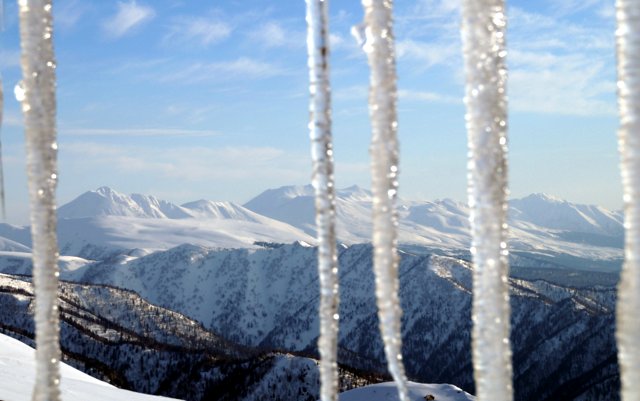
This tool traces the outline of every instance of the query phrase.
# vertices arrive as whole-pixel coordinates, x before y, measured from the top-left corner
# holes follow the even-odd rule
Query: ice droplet
[[[22,103],[25,100],[26,96],[26,92],[25,90],[23,81],[20,81],[15,85],[14,90],[14,94],[17,101]]]
[[[321,401],[337,401],[338,393],[337,343],[338,339],[338,306],[339,302],[338,287],[338,268],[335,226],[335,200],[333,170],[334,170],[332,144],[330,94],[329,59],[328,2],[320,0],[307,0],[306,18],[307,22],[307,37],[310,100],[310,120],[309,124],[313,167],[312,182],[315,192],[316,221],[318,244],[318,270],[320,286],[320,335],[318,341],[318,347],[320,355]]]
[[[397,191],[397,169],[399,157],[397,135],[397,113],[396,109],[397,91],[391,2],[362,0],[365,13],[365,28],[356,30],[359,34],[366,33],[366,42],[364,48],[370,68],[370,82],[369,109],[372,131],[372,138],[370,147],[373,203],[373,224],[374,268],[376,279],[376,295],[381,334],[389,370],[396,383],[400,401],[408,401],[406,377],[401,355],[401,311],[398,294],[397,214],[395,208],[395,202]]]
[[[640,348],[638,344],[638,334],[640,330],[640,317],[638,313],[640,306],[640,160],[640,79],[637,73],[640,66],[640,2],[627,0],[617,0],[617,27],[616,33],[617,51],[618,97],[620,124],[618,135],[618,143],[621,161],[621,173],[623,190],[625,238],[625,259],[618,288],[616,334],[618,345],[618,357],[621,374],[621,400],[626,401],[634,401],[640,398]]]
[[[357,42],[358,46],[363,47],[365,46],[367,40],[366,37],[366,25],[365,23],[362,23],[352,26],[351,30],[351,34]]]
[[[463,0],[462,33],[466,81],[466,92],[465,101],[467,112],[465,117],[468,134],[469,159],[468,166],[468,196],[472,237],[471,253],[474,265],[473,274],[472,341],[474,373],[478,401],[496,400],[507,401],[513,400],[511,353],[509,341],[510,329],[509,323],[510,313],[508,293],[508,262],[506,212],[507,208],[507,112],[505,91],[506,81],[505,38],[506,22],[503,0]]]

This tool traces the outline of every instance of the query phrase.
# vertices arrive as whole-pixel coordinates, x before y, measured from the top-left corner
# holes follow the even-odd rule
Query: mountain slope
[[[0,334],[0,379],[0,399],[11,401],[30,401],[35,377],[35,350],[27,345],[5,335]],[[119,389],[109,384],[94,378],[71,367],[65,363],[61,363],[61,396],[66,401],[84,401],[88,400],[101,401],[127,400],[138,401],[170,400],[170,398],[147,395]]]
[[[84,267],[83,280],[131,288],[155,304],[174,309],[199,321],[233,341],[249,346],[314,354],[318,332],[318,289],[315,248],[293,244],[270,249],[220,250],[184,246],[115,264],[106,262]],[[583,393],[592,392],[596,380],[606,381],[617,367],[613,330],[615,289],[576,289],[538,281],[511,279],[514,375],[517,400],[551,400],[556,393],[572,383]],[[452,383],[473,394],[470,349],[471,265],[450,257],[403,253],[400,262],[400,295],[403,311],[404,359],[409,376],[416,381]],[[378,330],[372,270],[372,248],[366,245],[356,245],[340,250],[340,360],[342,364],[364,371],[384,372],[384,352]],[[616,389],[616,382],[609,382],[607,388]]]

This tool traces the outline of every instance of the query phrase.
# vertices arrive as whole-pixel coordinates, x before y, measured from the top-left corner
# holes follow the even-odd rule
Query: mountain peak
[[[181,218],[190,217],[189,214],[169,202],[159,200],[151,196],[136,194],[130,196],[120,193],[110,187],[102,186],[95,190],[87,192],[79,196],[70,202],[62,206],[58,210],[58,216],[61,218],[80,218],[104,216],[118,216],[152,218]]]
[[[521,199],[524,200],[532,200],[557,203],[568,202],[564,200],[549,194],[543,192],[541,193],[533,193]]]
[[[119,195],[123,195],[108,186],[102,186],[93,191],[88,191],[91,192],[96,193],[103,196]]]

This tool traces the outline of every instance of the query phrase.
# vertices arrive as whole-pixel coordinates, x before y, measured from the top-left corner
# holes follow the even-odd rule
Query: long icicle
[[[637,312],[640,308],[640,3],[632,0],[618,0],[616,4],[617,8],[617,29],[616,33],[617,49],[618,98],[620,125],[618,136],[621,161],[621,173],[624,195],[625,259],[618,291],[617,314],[617,327],[618,355],[621,371],[622,401],[634,401],[640,399],[640,347],[638,343],[638,333],[640,333],[640,317]]]
[[[33,245],[33,278],[36,296],[35,320],[36,326],[36,379],[32,400],[37,401],[58,401],[60,397],[59,384],[60,380],[59,369],[60,354],[59,335],[59,315],[57,298],[58,280],[58,252],[56,234],[56,217],[55,192],[57,181],[57,166],[55,75],[55,62],[53,49],[51,0],[19,0],[21,46],[22,50],[21,60],[23,80],[16,88],[16,97],[21,101],[24,118],[27,153],[27,164],[31,212],[30,216]]]
[[[5,193],[4,182],[4,178],[2,152],[2,142],[0,138],[0,209],[1,213],[3,219],[6,218]],[[3,120],[4,100],[4,96],[3,83],[1,73],[0,75],[0,137],[1,139]]]
[[[466,92],[465,96],[469,154],[468,169],[468,196],[472,237],[471,251],[474,263],[473,284],[472,330],[474,375],[478,401],[509,401],[513,399],[511,353],[509,338],[510,332],[510,314],[508,276],[507,226],[506,219],[508,190],[507,185],[507,112],[506,83],[507,79],[505,38],[506,28],[506,18],[503,0],[463,0],[462,33],[466,80]]]
[[[408,401],[406,378],[402,357],[401,324],[401,311],[398,295],[397,213],[395,208],[398,184],[398,162],[399,156],[397,136],[397,116],[396,112],[397,94],[395,57],[392,15],[393,0],[362,0],[365,16],[365,42],[363,48],[367,55],[371,72],[370,77],[369,109],[372,129],[372,139],[370,147],[373,201],[373,228],[374,266],[376,281],[376,294],[381,332],[389,370],[397,385],[400,401]]]
[[[335,226],[335,197],[331,121],[331,110],[329,64],[328,0],[307,0],[306,18],[308,27],[307,34],[308,60],[310,87],[310,120],[309,125],[313,166],[313,174],[312,181],[315,192],[316,221],[318,244],[318,268],[320,284],[320,336],[318,340],[318,347],[321,359],[320,364],[320,376],[321,382],[320,397],[321,401],[337,401],[338,387],[337,348],[339,296],[338,291],[338,271]]]

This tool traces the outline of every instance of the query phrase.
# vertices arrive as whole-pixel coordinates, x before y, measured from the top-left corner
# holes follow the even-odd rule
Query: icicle
[[[464,0],[462,31],[466,78],[466,119],[468,134],[469,159],[468,166],[468,192],[472,238],[472,252],[474,264],[473,285],[474,294],[472,316],[474,325],[472,333],[474,373],[478,401],[512,401],[512,375],[510,341],[510,312],[508,286],[508,262],[506,212],[507,208],[507,104],[505,91],[507,78],[505,41],[506,19],[503,0]]]
[[[5,200],[4,177],[3,171],[2,148],[2,143],[0,138],[0,207],[3,220],[6,216]],[[0,137],[2,132],[3,115],[4,105],[4,101],[3,82],[0,74]]]
[[[400,401],[408,401],[406,380],[401,351],[401,312],[398,295],[397,217],[395,207],[398,183],[398,150],[396,109],[397,95],[394,44],[394,38],[392,28],[392,10],[393,2],[389,0],[362,0],[365,13],[365,38],[363,49],[367,55],[371,71],[370,82],[369,106],[372,130],[372,141],[370,151],[372,159],[371,165],[373,201],[373,223],[374,267],[376,278],[376,294],[381,331],[390,373],[397,383]]]
[[[630,0],[618,0],[616,4],[617,8],[617,45],[618,99],[620,119],[619,140],[619,148],[621,160],[621,173],[624,193],[625,233],[625,261],[620,280],[617,308],[617,327],[618,355],[621,371],[622,401],[634,401],[640,399],[640,347],[638,343],[638,333],[640,333],[640,317],[637,312],[640,308],[640,2]]]
[[[19,0],[21,45],[22,49],[21,59],[23,80],[16,88],[17,99],[21,102],[24,119],[27,153],[27,163],[31,212],[31,228],[33,243],[33,277],[36,293],[35,321],[36,325],[36,380],[33,395],[33,401],[56,401],[60,399],[59,384],[59,362],[60,358],[58,306],[57,302],[58,274],[58,253],[56,235],[55,193],[57,179],[56,160],[57,152],[55,120],[56,110],[55,87],[55,63],[53,49],[51,0]]]
[[[338,318],[338,273],[335,228],[335,197],[334,190],[331,121],[329,66],[328,0],[307,0],[307,12],[306,16],[308,28],[307,34],[308,60],[311,99],[310,104],[310,120],[309,124],[313,165],[313,176],[312,181],[315,191],[316,222],[318,241],[318,266],[320,285],[320,336],[318,342],[320,357],[321,401],[337,401],[338,385],[337,352]]]

